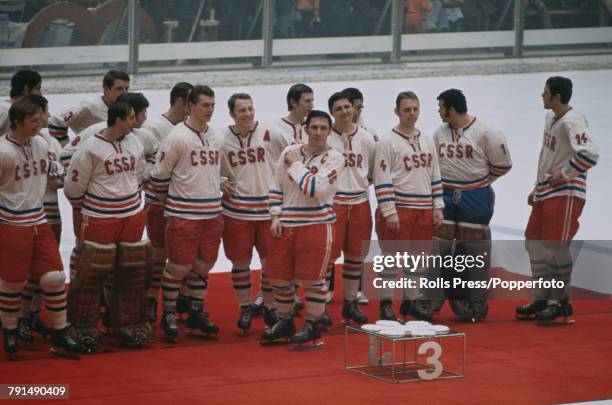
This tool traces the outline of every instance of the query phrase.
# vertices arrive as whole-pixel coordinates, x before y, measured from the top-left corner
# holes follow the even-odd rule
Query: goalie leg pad
[[[85,241],[80,253],[76,268],[76,272],[70,286],[68,297],[68,318],[75,330],[76,338],[81,344],[85,351],[95,351],[99,338],[99,333],[96,327],[99,316],[99,306],[100,296],[104,282],[113,269],[116,255],[116,246],[112,244],[104,245],[89,241]]]
[[[117,264],[115,269],[111,305],[111,326],[113,334],[129,346],[142,348],[152,335],[153,330],[148,321],[147,310],[147,290],[150,285],[152,262],[152,249],[147,241],[132,243],[119,243],[116,260]]]

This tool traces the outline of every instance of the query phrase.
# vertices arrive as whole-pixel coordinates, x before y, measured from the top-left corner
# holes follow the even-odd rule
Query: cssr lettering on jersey
[[[259,146],[258,147],[252,148],[241,149],[237,151],[232,151],[228,152],[227,156],[231,167],[236,167],[240,165],[245,165],[249,163],[254,163],[265,162],[265,149]]]
[[[135,171],[136,167],[136,158],[133,156],[125,156],[121,157],[118,157],[111,160],[104,160],[104,167],[106,174],[110,176],[115,174],[132,171]]]
[[[431,168],[433,157],[431,153],[422,153],[418,154],[414,154],[410,156],[405,156],[403,159],[405,170],[408,171],[412,170],[414,167],[415,169],[422,168]]]
[[[197,151],[193,150],[190,153],[191,162],[192,166],[196,166],[201,165],[201,166],[212,165],[219,165],[219,150],[201,150]]]
[[[469,159],[473,159],[473,148],[471,145],[453,144],[440,143],[438,147],[439,156],[443,158],[445,157],[448,158]]]

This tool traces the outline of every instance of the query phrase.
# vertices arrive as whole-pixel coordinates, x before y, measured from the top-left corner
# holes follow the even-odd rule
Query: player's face
[[[356,122],[358,121],[364,108],[364,104],[362,99],[356,99],[353,101],[354,115],[353,119],[355,123]]]
[[[118,79],[114,79],[113,84],[111,88],[104,87],[104,95],[106,100],[109,105],[115,103],[119,96],[125,93],[129,90],[129,81],[122,80]]]
[[[41,82],[34,86],[30,89],[29,90],[26,95],[42,95],[42,89],[41,91],[42,85],[42,83]]]
[[[401,100],[399,108],[395,111],[399,118],[401,125],[409,127],[414,126],[419,117],[420,111],[420,106],[418,101],[414,99],[407,98]]]
[[[128,115],[125,119],[118,119],[117,121],[119,124],[119,130],[120,128],[122,134],[125,135],[129,133],[135,128],[137,128],[136,121],[136,116],[133,110],[131,109],[130,108],[130,112]]]
[[[329,123],[327,119],[320,117],[316,117],[311,119],[309,124],[306,128],[306,132],[309,137],[309,145],[318,148],[323,148],[327,143],[327,139],[331,131]]]
[[[48,127],[48,120],[50,116],[48,109],[48,105],[45,110],[41,112],[40,116],[41,124],[41,128],[45,128]]]
[[[234,111],[230,114],[234,120],[236,125],[240,127],[247,128],[251,128],[253,125],[255,117],[255,113],[253,104],[252,100],[246,99],[237,99],[234,104]]]
[[[334,118],[335,122],[344,123],[353,122],[353,117],[354,111],[353,106],[348,99],[340,99],[335,102],[332,107],[332,114]]]
[[[313,93],[302,93],[300,97],[300,99],[296,108],[301,112],[304,117],[306,117],[314,107],[314,97]]]
[[[194,104],[190,103],[190,115],[198,121],[203,122],[209,122],[214,112],[215,102],[214,97],[204,96],[206,95],[199,95],[197,103]]]
[[[147,108],[146,108],[142,110],[137,114],[135,114],[135,128],[141,128],[141,127],[146,120],[147,118]]]
[[[40,130],[42,126],[41,113],[40,111],[32,115],[29,115],[24,118],[23,122],[16,122],[17,130],[22,136],[26,136],[28,138],[35,136]]]
[[[543,100],[543,105],[545,109],[550,109],[552,108],[553,100],[551,96],[549,87],[546,85],[543,92],[541,96]]]
[[[438,103],[439,109],[438,107],[438,112],[443,122],[448,122],[450,115],[448,109],[444,106],[444,102],[441,98],[439,101],[438,99]]]

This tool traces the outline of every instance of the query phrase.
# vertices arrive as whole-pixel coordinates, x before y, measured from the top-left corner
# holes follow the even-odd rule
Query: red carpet
[[[0,361],[0,383],[70,384],[71,401],[85,404],[196,403],[340,403],[377,404],[405,402],[444,403],[554,403],[612,398],[612,301],[574,301],[576,324],[566,327],[541,328],[532,323],[513,321],[515,301],[492,301],[488,320],[480,325],[456,324],[447,304],[435,321],[448,325],[467,334],[467,353],[466,376],[461,379],[398,384],[390,384],[346,372],[344,368],[344,333],[340,325],[341,297],[339,290],[330,309],[336,325],[324,338],[325,346],[315,351],[295,352],[288,346],[263,347],[257,342],[264,325],[260,318],[255,320],[250,335],[240,338],[235,324],[238,314],[237,302],[232,289],[229,273],[211,276],[208,306],[212,318],[222,329],[218,342],[201,341],[182,335],[175,347],[159,341],[146,350],[121,350],[111,338],[106,338],[100,354],[85,357],[80,361],[51,358],[40,338],[32,351],[21,350],[17,362]],[[378,303],[373,301],[363,309],[371,319],[376,319]]]

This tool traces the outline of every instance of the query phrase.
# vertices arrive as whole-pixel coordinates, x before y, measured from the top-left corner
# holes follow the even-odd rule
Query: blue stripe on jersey
[[[220,197],[216,198],[202,199],[195,199],[178,197],[168,194],[168,198],[176,201],[185,202],[206,203],[216,202],[220,202],[221,198]]]
[[[579,152],[577,154],[578,158],[579,157],[592,165],[596,165],[597,163],[597,162],[591,159]]]
[[[586,189],[584,188],[579,187],[575,186],[564,186],[566,187],[562,187],[556,188],[545,193],[541,194],[536,193],[537,198],[538,197],[545,197],[547,196],[561,191],[570,190],[580,191],[581,192],[586,193]]]
[[[230,197],[233,199],[247,201],[265,201],[269,199],[269,195],[263,196],[239,196],[232,194]]]
[[[301,179],[299,183],[299,188],[302,189],[303,185],[303,183],[305,179],[310,173],[311,172],[306,172]]]
[[[221,210],[209,211],[192,211],[178,210],[165,206],[166,211],[178,214],[185,214],[199,216],[209,216],[215,214],[219,214],[223,211]]]
[[[398,192],[397,191],[395,192],[397,196],[407,198],[429,198],[433,195],[429,194],[410,194]]]
[[[327,204],[317,207],[283,207],[283,211],[290,211],[299,212],[314,211],[323,210],[327,208],[331,208],[331,205]]]
[[[392,188],[393,186],[393,184],[383,184],[375,186],[375,190],[377,190],[381,188]]]
[[[40,207],[24,210],[13,210],[0,205],[0,210],[2,210],[8,213],[16,215],[21,215],[38,212],[43,209]]]
[[[311,179],[310,188],[310,197],[314,197],[315,195],[315,186],[316,182],[315,179]]]
[[[431,184],[432,186],[437,185],[442,183],[442,180],[438,180],[436,181],[432,181]]]
[[[253,215],[257,214],[266,215],[270,214],[268,209],[258,210],[247,210],[237,209],[232,207],[228,205],[224,202],[222,202],[222,207],[227,210],[233,212],[241,214],[249,214]]]
[[[581,173],[585,173],[586,171],[586,170],[579,167],[571,160],[569,162],[570,166],[576,170],[577,171]]]

